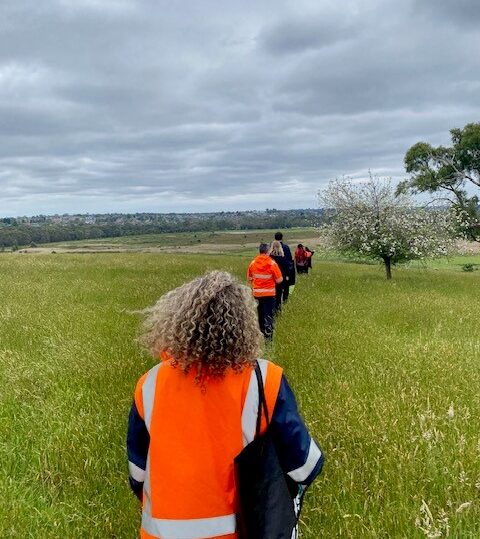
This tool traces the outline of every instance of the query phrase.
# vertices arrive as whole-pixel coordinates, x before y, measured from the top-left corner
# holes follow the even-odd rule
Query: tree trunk
[[[392,278],[391,271],[391,257],[384,257],[383,259],[384,261],[386,273],[386,277],[388,281],[389,280]]]

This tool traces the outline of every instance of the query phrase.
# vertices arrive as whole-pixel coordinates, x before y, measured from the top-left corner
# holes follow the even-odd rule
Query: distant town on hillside
[[[113,237],[142,234],[231,230],[249,230],[253,229],[307,227],[320,225],[324,212],[320,209],[295,209],[289,210],[267,209],[263,211],[249,211],[194,213],[142,213],[74,214],[5,217],[0,219],[0,248],[25,246],[36,244]]]

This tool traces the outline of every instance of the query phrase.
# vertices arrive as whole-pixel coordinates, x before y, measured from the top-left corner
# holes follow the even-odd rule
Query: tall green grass
[[[303,516],[303,538],[409,538],[435,536],[436,531],[453,538],[480,538],[479,500],[480,489],[480,345],[478,325],[480,275],[440,271],[397,270],[391,283],[386,282],[380,267],[316,261],[313,274],[301,279],[280,317],[269,357],[282,364],[297,395],[302,412],[326,453],[325,471],[308,493]],[[134,343],[139,319],[129,311],[151,305],[162,293],[210,268],[227,269],[243,278],[248,259],[229,256],[131,254],[87,255],[0,256],[0,500],[0,536],[8,538],[135,538],[139,525],[139,508],[127,485],[124,443],[128,411],[135,381],[154,361],[142,354]]]
[[[128,413],[136,379],[154,363],[140,353],[134,342],[139,318],[128,311],[151,305],[161,294],[210,268],[221,266],[234,271],[237,259],[211,257],[128,255],[55,255],[47,256],[5,255],[0,258],[0,378],[1,382],[0,407],[0,537],[45,539],[56,538],[135,538],[139,522],[139,508],[128,487],[124,445]]]
[[[393,281],[387,283],[379,267],[339,264],[317,264],[315,274],[301,280],[279,322],[275,337],[274,358],[284,366],[298,397],[301,409],[325,451],[326,461],[323,477],[312,487],[303,518],[308,538],[403,538],[428,537],[480,538],[480,337],[477,314],[480,310],[479,276],[434,271],[396,270]]]

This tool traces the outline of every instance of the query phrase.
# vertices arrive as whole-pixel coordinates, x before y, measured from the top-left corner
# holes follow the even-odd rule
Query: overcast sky
[[[228,0],[0,0],[0,216],[71,212],[190,211],[316,207],[316,191],[336,176],[364,177],[370,170],[399,179],[403,174],[403,155],[410,145],[422,139],[435,144],[449,142],[449,129],[480,119],[480,0]]]

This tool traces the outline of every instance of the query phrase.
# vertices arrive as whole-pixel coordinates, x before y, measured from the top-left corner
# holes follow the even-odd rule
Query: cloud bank
[[[335,2],[329,0],[220,2],[216,0],[161,3],[148,0],[3,0],[0,12],[0,215],[77,212],[134,211],[201,211],[275,207],[315,207],[317,190],[336,175],[367,176],[368,169],[398,178],[403,175],[403,153],[417,140],[448,144],[448,130],[480,119],[480,9],[477,0],[405,0],[375,0]]]

